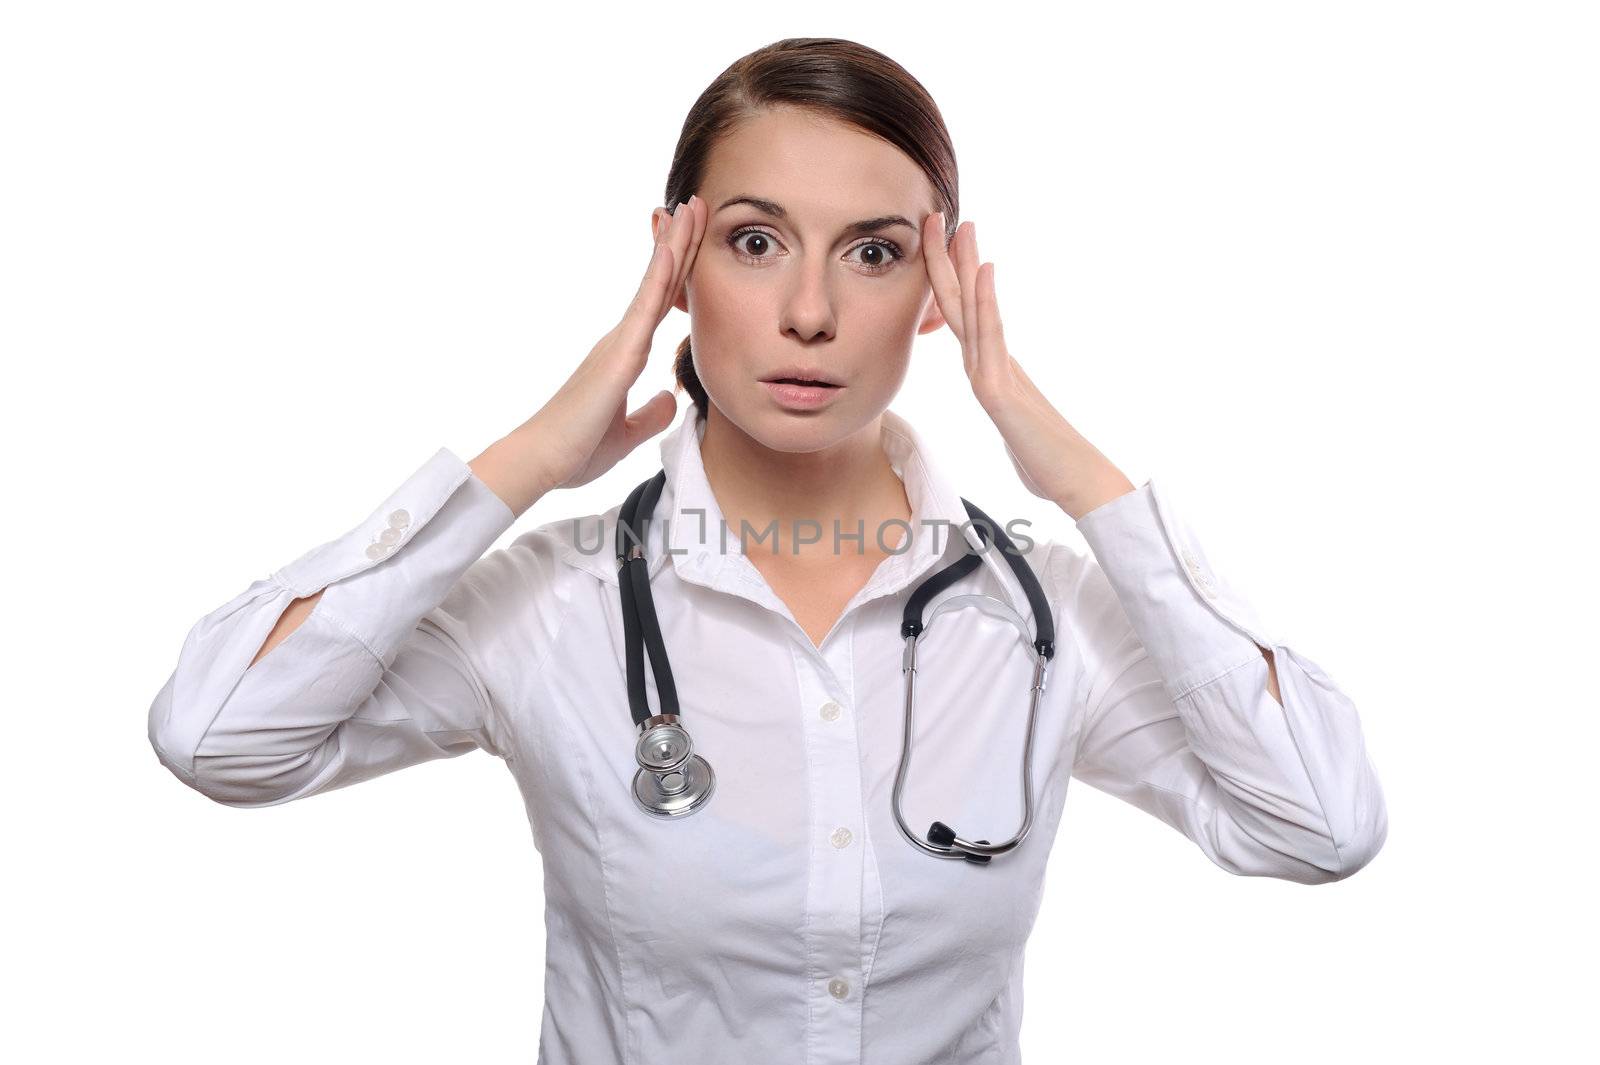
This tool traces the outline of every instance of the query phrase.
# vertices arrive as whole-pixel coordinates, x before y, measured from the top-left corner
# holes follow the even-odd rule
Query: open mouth
[[[797,411],[820,409],[831,403],[836,393],[843,390],[843,386],[804,378],[786,377],[764,380],[763,384],[777,404],[787,409]]]
[[[781,378],[772,380],[768,383],[794,385],[805,387],[836,388],[840,386],[826,382],[809,380],[794,378]]]

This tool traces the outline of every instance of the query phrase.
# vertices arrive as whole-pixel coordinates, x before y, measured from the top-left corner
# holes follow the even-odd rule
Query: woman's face
[[[896,147],[834,120],[791,107],[761,111],[726,136],[712,152],[699,194],[709,213],[706,230],[677,307],[690,313],[695,369],[715,408],[751,437],[776,451],[811,452],[831,446],[872,423],[902,386],[914,337],[944,325],[927,278],[920,241],[921,221],[935,209],[932,188],[921,169]],[[763,381],[797,367],[840,383],[822,406],[798,411],[784,405]],[[658,229],[669,217],[658,208],[654,220]]]

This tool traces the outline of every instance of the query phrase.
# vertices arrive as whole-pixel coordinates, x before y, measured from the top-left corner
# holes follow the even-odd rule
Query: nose
[[[804,263],[792,273],[792,283],[784,297],[781,328],[784,333],[792,333],[804,342],[832,338],[836,327],[832,296],[829,286],[827,261]]]

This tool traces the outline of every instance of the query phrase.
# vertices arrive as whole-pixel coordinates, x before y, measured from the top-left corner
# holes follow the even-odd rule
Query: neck
[[[808,453],[780,452],[759,443],[712,406],[700,450],[706,476],[726,524],[730,541],[736,541],[747,523],[746,550],[785,558],[882,555],[878,529],[892,518],[910,522],[913,513],[900,476],[896,475],[881,444],[881,415],[858,432],[826,448]],[[890,525],[882,532],[887,547],[904,535],[904,526]],[[842,539],[861,530],[863,540]],[[842,538],[835,542],[835,520]],[[796,545],[796,534],[810,542]],[[766,530],[775,526],[776,536]]]

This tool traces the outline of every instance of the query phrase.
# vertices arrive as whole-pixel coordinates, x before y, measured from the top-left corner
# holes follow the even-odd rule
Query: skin
[[[974,222],[963,222],[947,250],[931,184],[917,165],[895,147],[834,119],[795,108],[772,108],[743,121],[712,151],[698,196],[707,215],[692,265],[672,303],[689,315],[696,371],[711,401],[702,449],[707,475],[732,536],[747,522],[756,530],[776,522],[778,540],[749,554],[817,643],[877,563],[874,532],[885,520],[911,518],[910,504],[880,445],[881,416],[904,382],[915,337],[947,325],[961,341],[963,368],[973,395],[1001,433],[1014,468],[1031,493],[1056,504],[1073,520],[1135,488],[1131,481],[1060,414],[1006,348],[995,290],[993,263],[980,263]],[[777,405],[761,380],[792,363],[819,367],[845,386],[824,409],[797,413]],[[869,533],[860,565],[847,565],[828,534],[809,546],[789,536],[801,519],[853,529],[860,519]],[[852,234],[844,228],[854,220],[899,214],[913,223]],[[659,241],[673,215],[661,208],[652,213],[652,233]],[[750,196],[781,205],[782,218],[751,204],[728,201]],[[1269,690],[1280,701],[1272,655],[1261,649],[1269,667]],[[878,241],[890,241],[895,249],[862,250]]]
[[[672,393],[661,392],[630,414],[626,389],[643,371],[655,328],[671,305],[689,314],[698,375],[712,401],[702,450],[709,481],[730,530],[776,528],[779,537],[769,550],[747,554],[819,646],[845,606],[879,564],[876,532],[888,519],[910,520],[910,504],[880,445],[881,416],[905,379],[914,338],[947,325],[960,340],[964,372],[973,394],[1003,437],[1012,464],[1030,492],[1061,507],[1073,520],[1134,489],[1131,481],[1064,419],[1007,351],[995,293],[993,263],[979,263],[974,223],[963,222],[948,249],[933,190],[918,167],[896,149],[837,121],[795,108],[759,112],[730,132],[712,153],[701,190],[673,213],[659,208],[651,215],[656,247],[644,280],[620,323],[602,337],[566,383],[536,414],[471,461],[473,473],[519,515],[550,490],[585,484],[674,420]],[[761,381],[792,363],[818,367],[845,385],[826,409],[796,413],[779,408]],[[809,545],[787,538],[801,519],[867,531],[861,554],[836,553],[830,534]],[[321,593],[292,603],[257,655],[257,660],[290,635],[316,605]],[[849,222],[898,214],[912,224],[847,234]],[[782,218],[728,199],[749,195],[784,206]],[[1272,697],[1281,701],[1271,652],[1264,648]],[[894,250],[863,251],[863,246],[888,241]]]
[[[805,111],[784,108],[762,112],[745,122],[711,151],[699,194],[708,217],[693,268],[675,305],[689,313],[697,373],[712,402],[701,453],[731,537],[744,528],[776,531],[767,542],[746,540],[746,554],[816,645],[822,643],[847,604],[887,554],[877,534],[891,518],[910,523],[912,507],[880,444],[880,417],[905,380],[914,338],[943,324],[921,265],[919,225],[934,201],[922,171],[898,150],[862,132]],[[781,408],[760,380],[792,364],[816,367],[844,385],[825,410],[798,413]],[[910,223],[848,233],[850,222],[899,215]],[[834,546],[834,520],[845,530],[865,529],[864,542]],[[779,205],[782,217],[757,204],[734,201],[750,196]],[[662,209],[652,216],[658,238],[671,217]],[[903,530],[889,525],[889,541],[897,541]],[[847,178],[838,169],[840,159],[850,160]]]

